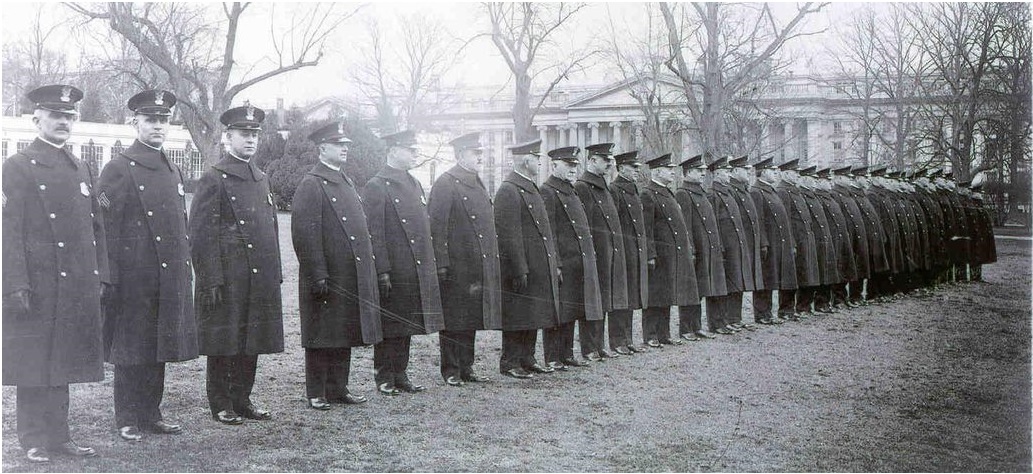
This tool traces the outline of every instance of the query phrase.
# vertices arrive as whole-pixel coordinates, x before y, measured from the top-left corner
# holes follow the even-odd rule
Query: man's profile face
[[[631,181],[636,182],[640,179],[641,174],[640,165],[622,165],[618,167],[618,173],[623,177]]]
[[[461,151],[458,160],[458,164],[465,169],[477,173],[481,172],[483,165],[483,150],[466,149],[466,150]]]
[[[132,121],[137,131],[137,137],[139,141],[156,148],[161,147],[166,137],[169,123],[169,117],[161,115],[136,115]]]
[[[591,172],[598,175],[605,175],[609,166],[609,161],[606,157],[598,155],[591,155],[586,164],[586,169]]]
[[[559,160],[553,160],[552,163],[553,168],[552,171],[552,175],[559,179],[572,183],[574,183],[577,179],[577,164]]]
[[[229,129],[226,133],[229,148],[232,153],[238,157],[247,159],[253,156],[257,151],[259,131],[255,130]]]
[[[334,166],[343,166],[347,160],[349,147],[347,143],[322,143],[320,146],[320,158]]]
[[[77,115],[39,109],[34,115],[33,122],[39,131],[41,137],[49,142],[60,145],[65,143],[69,139],[73,123],[77,121]]]

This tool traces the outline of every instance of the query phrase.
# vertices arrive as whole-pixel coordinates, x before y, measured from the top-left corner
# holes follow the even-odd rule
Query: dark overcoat
[[[972,197],[967,197],[968,204],[967,211],[970,215],[969,220],[972,225],[972,247],[971,264],[978,265],[992,263],[997,261],[996,243],[993,234],[993,220],[989,209],[985,206],[982,201]]]
[[[971,237],[971,226],[966,211],[961,202],[960,196],[957,192],[950,190],[944,190],[954,218],[953,233],[950,238],[951,263],[955,265],[962,265],[969,262],[970,254],[970,239],[965,237]]]
[[[498,238],[503,287],[502,306],[502,327],[504,331],[532,330],[552,327],[558,325],[559,305],[559,285],[558,280],[559,256],[545,203],[535,183],[516,172],[511,172],[500,186],[495,197],[495,227],[501,231]],[[517,291],[512,282],[522,275],[527,275],[527,287],[522,291]]]
[[[741,215],[743,219],[743,227],[747,240],[747,247],[750,251],[750,255],[752,262],[752,280],[753,288],[749,291],[764,289],[761,264],[760,245],[760,227],[758,219],[758,212],[751,197],[748,183],[733,179],[728,186],[728,190],[732,193],[739,205]],[[743,277],[748,279],[748,274]]]
[[[195,271],[195,302],[202,303],[201,294],[216,286],[222,287],[222,304],[215,306],[198,304],[200,354],[212,356],[247,355],[282,352],[284,345],[280,284],[282,279],[277,217],[267,177],[251,160],[246,162],[229,154],[202,175],[192,202],[189,222],[192,258]]]
[[[603,309],[605,312],[628,308],[627,262],[621,224],[615,203],[602,176],[586,171],[574,185],[576,191],[584,206],[592,229],[593,243],[596,250],[598,272]]]
[[[696,280],[700,297],[724,296],[728,293],[725,280],[724,265],[724,252],[717,221],[713,207],[700,183],[683,182],[675,194],[676,199],[682,211],[686,225],[691,234]]]
[[[834,230],[827,217],[824,206],[815,191],[804,187],[800,187],[801,193],[804,197],[811,215],[811,227],[817,246],[817,259],[821,284],[826,285],[840,283],[842,280],[839,272],[837,259],[838,251],[833,234]]]
[[[104,378],[100,288],[101,282],[109,282],[108,261],[102,217],[89,168],[70,153],[36,139],[28,147],[4,160],[2,179],[3,205],[3,290],[6,296],[17,290],[30,290],[30,307],[28,315],[6,304],[3,310],[3,384],[23,386],[55,386],[73,383],[100,381]]]
[[[434,333],[444,328],[441,299],[426,198],[419,182],[406,171],[384,166],[365,186],[362,196],[373,247],[377,274],[390,274],[392,288],[390,294],[381,298],[381,318],[384,338],[389,338]]]
[[[856,281],[871,277],[870,262],[870,255],[868,233],[865,218],[857,201],[847,187],[837,183],[832,187],[831,196],[840,205],[846,220],[847,232],[849,240],[850,254],[853,259],[856,270]]]
[[[319,161],[302,179],[295,192],[292,204],[291,230],[293,246],[299,262],[299,302],[302,346],[306,348],[330,348],[355,347],[377,343],[382,340],[382,330],[379,312],[379,294],[371,239],[361,201],[352,181],[342,171],[334,170]],[[312,293],[313,285],[320,280],[326,280],[330,295],[324,300],[318,300]]]
[[[862,188],[853,184],[844,188],[854,199],[858,206],[863,217],[865,231],[868,242],[869,260],[869,269],[870,275],[887,271],[889,267],[886,249],[886,235],[875,207]]]
[[[763,282],[762,288],[768,290],[792,290],[797,288],[796,254],[797,250],[788,211],[774,186],[759,180],[751,189],[751,197],[755,206],[760,237],[760,256],[759,265]]]
[[[810,208],[807,199],[801,191],[801,187],[784,180],[777,188],[778,194],[787,209],[796,251],[796,278],[798,288],[817,286],[821,284],[821,279],[818,258],[818,250],[817,239],[813,229],[813,225]]]
[[[845,213],[830,189],[816,189],[815,193],[824,208],[830,227],[833,241],[836,251],[836,259],[839,282],[857,281],[857,268],[855,260],[856,256],[853,251],[850,230]]]
[[[647,306],[648,288],[648,277],[646,231],[643,219],[643,205],[638,187],[635,183],[619,175],[610,186],[610,190],[613,196],[622,230],[625,252],[627,282],[628,304],[628,309],[640,309]]]
[[[921,268],[920,261],[923,257],[920,253],[919,238],[916,219],[910,204],[900,191],[890,190],[891,201],[900,225],[899,230],[903,249],[904,263],[903,271],[914,271]]]
[[[602,320],[604,316],[600,294],[595,250],[588,218],[572,184],[554,176],[550,176],[540,189],[548,213],[548,217],[554,233],[559,254],[563,281],[559,288],[560,309],[559,322],[565,323],[579,319]]]
[[[737,198],[728,185],[715,182],[708,194],[716,216],[720,238],[724,252],[723,258],[726,289],[728,294],[755,290],[753,254]]]
[[[886,189],[876,186],[871,186],[866,189],[866,196],[876,209],[881,226],[884,230],[886,240],[885,251],[888,266],[887,271],[898,274],[904,266],[903,258],[903,248],[901,242],[900,226],[892,202],[892,198]]]
[[[649,307],[667,307],[675,305],[699,305],[700,297],[694,264],[695,257],[689,231],[680,206],[674,194],[669,188],[651,180],[641,197],[648,251],[647,258],[655,261],[655,265],[649,273]]]
[[[448,280],[440,283],[446,330],[496,330],[501,328],[501,274],[499,264],[497,234],[494,222],[494,207],[489,194],[477,174],[457,165],[440,176],[432,187],[428,206],[435,253],[438,268],[448,267]]]
[[[924,188],[916,187],[915,194],[915,200],[921,207],[927,219],[928,249],[932,267],[937,268],[945,266],[949,263],[949,258],[946,246],[947,242],[944,236],[944,218],[943,211],[932,192]]]
[[[163,152],[137,141],[109,162],[101,172],[98,197],[104,214],[111,279],[117,290],[115,298],[105,306],[104,317],[106,360],[111,363],[129,365],[190,360],[198,357],[198,339],[192,294],[193,271],[191,266],[185,195],[181,172]]]

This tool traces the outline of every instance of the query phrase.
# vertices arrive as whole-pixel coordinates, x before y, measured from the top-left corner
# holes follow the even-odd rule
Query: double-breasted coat
[[[903,258],[903,248],[901,242],[901,234],[899,230],[900,225],[892,201],[892,197],[886,189],[876,186],[871,186],[866,189],[866,196],[877,211],[880,224],[884,230],[885,240],[885,253],[887,261],[887,271],[898,274],[904,266]]]
[[[590,226],[583,205],[570,182],[551,176],[543,184],[540,191],[548,212],[549,221],[555,236],[564,282],[559,288],[559,323],[567,323],[577,319],[600,320],[604,318],[600,293],[596,257]]]
[[[700,297],[724,296],[728,293],[725,280],[724,253],[716,216],[712,204],[700,183],[683,182],[674,195],[682,211],[685,222],[690,232],[693,249],[695,273]]]
[[[885,271],[889,269],[886,253],[886,235],[878,216],[878,212],[861,187],[855,184],[843,187],[844,192],[852,196],[857,204],[863,218],[864,228],[868,242],[869,268],[869,276]]]
[[[641,196],[645,229],[647,237],[647,260],[655,260],[655,265],[649,273],[649,295],[648,302],[650,307],[666,307],[676,305],[697,305],[700,301],[700,294],[696,280],[694,247],[680,206],[674,194],[669,188],[651,180]]]
[[[760,250],[761,240],[758,213],[750,193],[750,187],[748,183],[733,178],[728,187],[735,197],[739,205],[743,221],[744,230],[747,237],[747,248],[751,250],[751,255],[753,274],[753,290],[759,290],[764,289]]]
[[[559,305],[559,289],[558,272],[560,259],[546,206],[537,186],[533,181],[515,172],[511,172],[499,187],[495,199],[495,227],[501,231],[498,238],[503,287],[502,306],[502,330],[507,331],[533,330],[552,327],[558,325]],[[520,291],[512,283],[523,275],[527,275],[527,287]]]
[[[628,309],[640,309],[647,306],[648,289],[647,238],[643,217],[644,211],[640,196],[640,192],[636,183],[619,175],[610,186],[621,225],[625,251],[627,292],[628,296]]]
[[[88,166],[66,151],[36,139],[28,147],[4,160],[2,177],[3,207],[3,283],[5,296],[19,290],[31,291],[29,312],[25,313],[6,304],[3,311],[3,384],[23,386],[56,386],[71,383],[90,382],[103,380],[103,354],[100,291],[101,282],[109,282],[108,260],[101,212]]]
[[[828,219],[825,208],[815,190],[800,186],[800,191],[804,198],[811,216],[811,229],[817,245],[817,260],[821,285],[837,284],[842,281],[839,272],[837,257],[838,251],[834,237],[834,230]]]
[[[192,259],[195,271],[195,302],[203,303],[202,294],[213,287],[221,286],[222,303],[218,305],[197,304],[200,354],[211,356],[250,355],[282,352],[284,345],[280,284],[282,279],[277,217],[267,177],[251,160],[245,161],[228,154],[202,175],[192,202],[189,222]]]
[[[719,231],[719,235],[724,251],[724,270],[726,287],[728,294],[740,292],[751,291],[755,290],[754,267],[754,257],[751,241],[740,208],[738,200],[728,185],[715,182],[711,190],[708,194],[716,216]]]
[[[838,283],[858,280],[857,271],[849,226],[846,215],[837,199],[829,189],[816,189],[815,193],[825,212],[836,251],[837,273],[839,277]]]
[[[434,249],[438,268],[448,267],[448,281],[439,282],[446,330],[492,330],[501,328],[501,279],[496,228],[494,222],[494,207],[485,186],[476,173],[457,165],[441,175],[432,187],[428,205]]]
[[[868,233],[865,218],[858,203],[847,187],[836,183],[831,190],[831,196],[840,206],[845,216],[850,246],[850,254],[856,267],[855,280],[869,278],[871,274],[870,267],[870,255]]]
[[[752,188],[750,192],[757,213],[760,238],[760,255],[759,264],[763,283],[762,288],[769,290],[792,290],[797,288],[796,245],[788,210],[773,185],[759,180]]]
[[[586,171],[574,185],[576,191],[584,206],[592,229],[593,243],[595,247],[602,305],[605,312],[628,308],[627,261],[621,223],[616,206],[603,177]]]
[[[362,196],[373,247],[377,274],[390,274],[392,289],[387,298],[381,297],[381,318],[384,338],[434,333],[444,328],[441,299],[426,197],[419,182],[406,171],[385,165],[365,186]]]
[[[789,217],[788,221],[795,242],[796,256],[796,279],[798,288],[817,286],[821,284],[821,280],[818,259],[818,249],[817,240],[814,232],[811,214],[809,205],[799,186],[788,182],[782,182],[777,188],[778,195],[786,207]]]
[[[106,360],[114,364],[148,364],[195,359],[198,354],[197,326],[192,297],[193,270],[190,257],[185,196],[182,175],[178,167],[170,161],[164,152],[137,141],[110,161],[101,172],[98,197],[104,215],[111,280],[116,289],[115,297],[104,306]]]
[[[292,205],[291,229],[293,246],[299,262],[299,302],[302,346],[308,349],[354,347],[378,343],[383,339],[379,308],[379,294],[371,239],[361,201],[352,181],[341,170],[335,170],[320,161],[302,179],[295,192]],[[312,295],[313,285],[320,280],[326,280],[330,294],[323,300]]]

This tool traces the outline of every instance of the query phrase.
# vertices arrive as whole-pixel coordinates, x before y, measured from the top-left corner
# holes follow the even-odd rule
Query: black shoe
[[[624,356],[628,356],[632,355],[632,352],[625,347],[621,346],[623,347],[618,347],[615,349],[615,353]]]
[[[489,377],[481,375],[472,372],[467,374],[466,374],[461,377],[463,381],[467,382],[478,383],[484,383],[492,381]]]
[[[682,341],[678,339],[671,339],[667,338],[669,339],[662,339],[659,341],[661,344],[672,345],[683,345]]]
[[[510,369],[501,371],[502,374],[507,376],[519,379],[529,379],[533,377],[533,375],[528,373],[522,369],[518,368],[513,368],[515,369]]]
[[[569,371],[568,367],[562,363],[557,361],[547,362],[547,366],[555,371]]]
[[[244,418],[261,421],[266,420],[271,420],[272,416],[270,412],[259,408],[253,405],[249,405],[241,410],[240,410],[239,414]]]
[[[537,362],[531,365],[523,367],[524,371],[544,374],[547,373],[552,373],[556,370],[552,369],[554,368],[543,366]]]
[[[770,325],[775,324],[771,318],[762,318],[757,321],[759,324],[766,325]]]
[[[632,344],[627,346],[627,349],[633,353],[640,353],[648,351],[643,347],[637,346]]]
[[[742,329],[744,329],[752,331],[755,331],[759,328],[755,325],[747,323],[742,324]]]
[[[26,454],[26,458],[29,462],[36,463],[50,463],[50,455],[45,447],[35,447],[27,450]]]
[[[599,351],[599,355],[604,359],[615,358],[620,357],[620,354],[618,354],[604,349]]]
[[[717,339],[715,338],[717,337],[710,333],[699,330],[694,333],[696,336],[702,339]]]
[[[120,437],[124,440],[128,441],[135,442],[141,441],[143,437],[137,427],[133,426],[123,426],[118,429],[118,433]]]
[[[454,376],[449,376],[445,378],[446,384],[450,386],[455,386],[457,387],[465,385],[465,383],[460,377]]]
[[[686,341],[693,342],[698,341],[701,339],[699,337],[692,333],[681,334],[681,338]]]
[[[313,398],[308,398],[308,405],[312,408],[316,410],[326,411],[331,409],[330,403],[323,397],[317,397]]]
[[[147,432],[155,434],[164,434],[166,435],[179,434],[183,431],[181,425],[167,422],[163,420],[159,420],[149,424],[142,425],[142,429]]]
[[[389,396],[395,396],[399,394],[399,390],[395,388],[394,384],[388,383],[382,383],[378,385],[378,390],[381,394]]]
[[[588,362],[572,357],[562,360],[562,362],[567,366],[580,367],[585,367],[590,365]]]
[[[232,425],[239,425],[243,423],[243,418],[234,411],[232,410],[223,410],[213,415],[213,419],[221,423]]]
[[[59,445],[50,447],[50,451],[56,453],[76,457],[94,457],[98,455],[92,447],[78,446],[72,440]]]
[[[648,347],[655,348],[661,348],[664,346],[656,339],[649,339],[646,344]]]
[[[402,391],[410,393],[417,393],[425,391],[426,387],[422,385],[412,383],[408,381],[403,382],[395,384],[396,388]]]
[[[730,335],[734,334],[734,332],[724,327],[723,327],[716,329],[714,332],[718,334],[725,335]]]
[[[360,395],[356,395],[351,393],[347,393],[342,397],[336,398],[330,402],[335,403],[340,403],[354,405],[366,403],[368,401],[367,397]]]

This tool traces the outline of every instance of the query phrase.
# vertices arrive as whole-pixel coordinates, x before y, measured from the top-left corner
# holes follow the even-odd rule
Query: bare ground
[[[519,381],[498,376],[499,332],[480,333],[476,368],[494,379],[491,384],[451,388],[443,384],[437,370],[437,336],[415,337],[410,375],[430,387],[426,393],[387,398],[374,393],[371,348],[357,349],[353,356],[352,391],[370,396],[370,403],[319,412],[306,408],[297,312],[297,265],[286,234],[281,237],[287,280],[283,287],[288,352],[261,357],[254,401],[274,411],[275,420],[229,427],[210,420],[204,393],[204,359],[169,366],[164,413],[187,428],[182,436],[152,436],[135,445],[121,441],[114,432],[110,369],[105,382],[72,386],[72,436],[97,448],[101,456],[86,461],[59,459],[45,467],[24,463],[15,435],[14,388],[3,387],[3,471],[796,471],[1030,471],[1030,242],[998,240],[999,262],[984,268],[985,283],[964,283],[918,296],[740,334],[608,361],[578,370]]]

